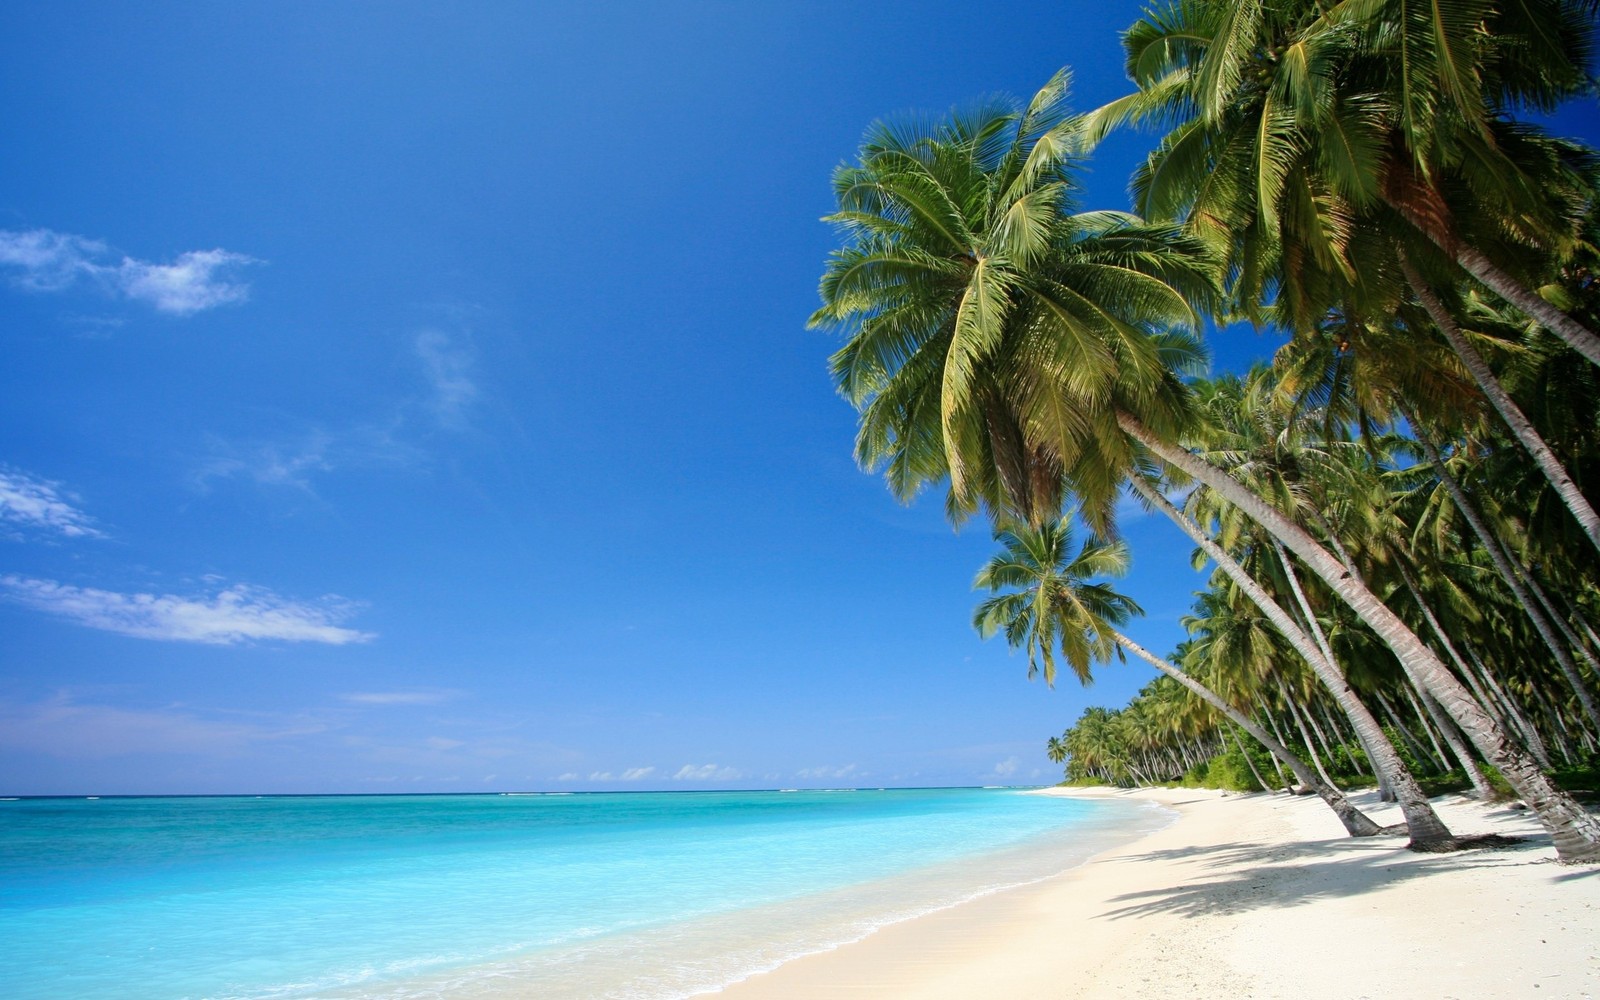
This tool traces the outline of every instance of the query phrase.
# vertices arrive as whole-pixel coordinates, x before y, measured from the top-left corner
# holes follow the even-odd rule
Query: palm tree
[[[1526,128],[1505,136],[1495,115],[1485,110],[1480,66],[1460,81],[1462,59],[1542,40],[1538,24],[1566,25],[1554,12],[1500,26],[1538,38],[1487,36],[1466,2],[1420,40],[1414,2],[1344,3],[1329,11],[1311,3],[1207,2],[1184,0],[1137,23],[1126,36],[1130,70],[1141,90],[1091,115],[1096,133],[1130,117],[1175,116],[1178,122],[1136,178],[1142,212],[1158,217],[1186,216],[1188,227],[1230,258],[1235,307],[1255,320],[1269,314],[1295,331],[1315,326],[1328,311],[1362,299],[1369,314],[1389,313],[1402,276],[1594,544],[1600,550],[1600,515],[1501,386],[1429,284],[1427,260],[1446,247],[1452,270],[1467,258],[1489,268],[1489,258],[1462,235],[1469,224],[1497,239],[1508,232],[1522,241],[1500,250],[1501,256],[1529,258],[1529,249],[1554,232],[1563,248],[1574,244],[1588,189],[1563,161],[1579,154]],[[1519,287],[1518,306],[1557,314],[1570,341],[1600,365],[1600,339],[1498,269],[1484,278],[1506,294]],[[1518,100],[1552,100],[1572,87],[1542,79],[1514,60],[1499,86]],[[1417,98],[1417,69],[1452,101],[1461,104],[1448,114]],[[1472,181],[1470,211],[1449,206],[1440,187],[1459,174]],[[1450,134],[1449,142],[1416,125],[1418,116],[1430,108],[1432,127]],[[1410,75],[1392,73],[1396,60],[1411,67]]]
[[[1366,227],[1354,217],[1380,205],[1405,221],[1409,244],[1425,242],[1600,365],[1600,336],[1535,291],[1543,276],[1520,265],[1536,259],[1548,274],[1548,259],[1573,249],[1587,192],[1581,174],[1586,153],[1507,116],[1520,108],[1548,111],[1565,100],[1588,93],[1593,26],[1592,5],[1554,0],[1495,5],[1479,0],[1349,0],[1339,3],[1245,0],[1176,0],[1146,13],[1124,36],[1129,74],[1140,89],[1091,115],[1091,136],[1130,121],[1158,121],[1171,130],[1138,178],[1146,215],[1165,216],[1187,204],[1201,228],[1226,241],[1246,226],[1266,237],[1287,226],[1298,234],[1266,249],[1341,270],[1348,280],[1359,280],[1349,244]],[[1239,277],[1259,289],[1259,272],[1247,261]],[[1292,298],[1306,286],[1293,279],[1279,290]],[[1238,211],[1242,195],[1253,202],[1248,211]]]
[[[949,479],[949,513],[959,520],[982,506],[1040,524],[1067,490],[1077,497],[1090,527],[1109,535],[1118,490],[1132,470],[1150,467],[1135,442],[1167,466],[1208,484],[1285,543],[1421,675],[1439,700],[1547,825],[1563,857],[1600,857],[1600,823],[1555,788],[1481,710],[1417,636],[1316,540],[1236,481],[1176,443],[1193,417],[1191,397],[1180,376],[1199,360],[1193,341],[1176,332],[1151,333],[1153,327],[1194,322],[1185,297],[1210,304],[1215,270],[1202,242],[1124,215],[1064,214],[1069,154],[1079,141],[1080,124],[1061,110],[1065,81],[1058,74],[1024,111],[994,106],[930,127],[877,126],[870,132],[858,166],[841,168],[835,178],[846,245],[829,260],[813,325],[841,326],[851,337],[833,361],[841,391],[863,411],[856,455],[867,468],[885,467],[892,491],[907,499],[925,484]]]
[[[1078,120],[1065,112],[1066,71],[1052,79],[1023,110],[994,102],[930,127],[880,123],[869,130],[858,165],[841,167],[833,178],[840,210],[830,217],[846,244],[831,256],[820,287],[823,303],[810,324],[842,329],[850,338],[831,361],[839,390],[863,412],[855,452],[865,468],[883,468],[893,493],[907,500],[927,483],[949,479],[948,510],[959,521],[982,506],[1036,523],[1060,511],[1063,485],[1070,485],[1086,518],[1107,530],[1124,468],[1134,457],[1103,403],[1113,393],[1135,394],[1144,421],[1165,429],[1182,420],[1171,352],[1186,350],[1178,335],[1152,339],[1147,329],[1192,327],[1197,319],[1190,302],[1205,304],[1214,293],[1214,267],[1201,246],[1169,226],[1153,227],[1120,212],[1071,213],[1073,153],[1080,143]]]
[[[1105,583],[1089,583],[1091,577],[1124,575],[1130,561],[1125,543],[1088,540],[1074,554],[1070,520],[1056,519],[1035,528],[1017,524],[997,531],[995,537],[1003,549],[978,572],[973,588],[998,592],[979,604],[972,622],[985,639],[1003,630],[1010,646],[1027,650],[1030,679],[1042,670],[1047,684],[1053,684],[1055,672],[1054,652],[1058,650],[1081,684],[1092,682],[1092,667],[1131,652],[1227,716],[1287,764],[1299,780],[1325,800],[1354,837],[1379,833],[1379,828],[1303,762],[1246,715],[1175,666],[1149,652],[1117,629],[1142,609]]]

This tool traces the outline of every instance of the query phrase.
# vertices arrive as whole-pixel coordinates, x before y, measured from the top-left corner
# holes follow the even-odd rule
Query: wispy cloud
[[[315,430],[302,441],[291,444],[260,444],[244,448],[226,447],[218,443],[212,445],[219,453],[208,459],[194,475],[194,483],[201,489],[207,488],[213,480],[241,477],[263,485],[291,487],[312,493],[310,478],[312,473],[332,471],[333,465],[328,455],[331,436]]]
[[[643,780],[653,775],[657,771],[654,766],[638,767],[627,769],[619,773],[608,771],[597,771],[589,773],[587,781],[595,782],[634,782]],[[579,779],[579,774],[569,773],[561,776],[558,780],[566,781]]]
[[[336,597],[328,597],[312,604],[285,599],[264,588],[237,583],[209,597],[142,593],[126,594],[12,575],[0,576],[0,594],[16,602],[92,628],[140,638],[225,645],[255,640],[323,643],[337,645],[370,640],[374,635],[338,625],[356,611],[355,604]]]
[[[429,407],[442,425],[455,430],[465,426],[467,414],[480,392],[472,376],[473,362],[472,355],[456,338],[437,330],[425,330],[415,337],[414,348],[431,389]]]
[[[799,769],[796,773],[796,777],[807,780],[832,779],[839,779],[849,777],[856,774],[857,766],[854,762],[841,767],[825,766]]]
[[[71,504],[72,497],[61,490],[60,484],[38,478],[0,464],[0,522],[54,532],[69,537],[100,537],[103,533],[93,527],[92,519]]]
[[[82,281],[98,286],[110,294],[144,303],[162,312],[183,316],[247,299],[249,286],[235,277],[239,268],[260,262],[246,255],[220,249],[184,252],[169,263],[157,263],[115,254],[104,242],[45,229],[27,230],[0,230],[0,265],[10,270],[15,285],[34,292],[61,292]]]
[[[1017,771],[1020,765],[1020,758],[1016,756],[1011,756],[1006,759],[996,763],[993,769],[994,776],[1006,778],[1012,777]]]
[[[732,767],[711,764],[699,765],[685,764],[671,777],[675,780],[686,781],[731,780],[742,777],[742,772]]]
[[[415,706],[440,704],[454,697],[456,692],[440,691],[397,691],[395,692],[354,692],[341,695],[340,699],[353,704],[377,706]]]

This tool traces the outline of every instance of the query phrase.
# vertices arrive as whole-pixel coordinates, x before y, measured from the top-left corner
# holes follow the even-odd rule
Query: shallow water
[[[1166,822],[1160,811],[1125,803],[1087,802],[988,789],[444,796],[32,799],[0,803],[0,991],[9,997],[139,1000],[510,996],[659,998],[708,991],[791,958],[859,938],[879,926],[1070,868],[1101,848]]]

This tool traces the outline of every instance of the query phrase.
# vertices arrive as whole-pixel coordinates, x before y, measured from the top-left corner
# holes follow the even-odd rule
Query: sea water
[[[881,926],[1072,868],[1099,850],[1166,822],[1159,810],[1130,803],[1081,801],[998,789],[508,795],[27,799],[0,802],[0,995],[17,1000],[117,1000],[492,997],[612,997],[649,1000],[706,993],[793,958],[859,939]]]

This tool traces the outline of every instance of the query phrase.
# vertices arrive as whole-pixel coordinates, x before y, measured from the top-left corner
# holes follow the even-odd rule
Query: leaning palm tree
[[[1284,543],[1435,689],[1433,693],[1548,826],[1564,859],[1600,857],[1600,823],[1554,786],[1477,705],[1424,643],[1310,534],[1221,470],[1179,444],[1195,413],[1182,375],[1199,365],[1199,348],[1180,331],[1198,320],[1190,304],[1214,301],[1216,268],[1203,241],[1117,213],[1068,214],[1070,154],[1081,142],[1081,123],[1064,112],[1065,76],[1059,75],[1023,110],[994,105],[928,127],[874,126],[857,165],[842,167],[834,177],[841,210],[832,217],[847,241],[831,258],[821,285],[823,303],[811,323],[842,328],[850,338],[832,361],[840,389],[862,412],[856,457],[868,468],[884,467],[893,492],[907,499],[928,483],[949,482],[948,511],[957,520],[983,507],[1040,524],[1070,491],[1092,529],[1109,535],[1120,487],[1132,473],[1160,463],[1209,485]]]
[[[830,259],[820,287],[823,303],[810,324],[842,329],[849,339],[831,360],[839,391],[862,411],[856,457],[868,468],[883,467],[894,494],[907,500],[926,484],[948,479],[947,507],[956,520],[984,507],[1036,523],[1059,512],[1064,484],[1070,486],[1085,517],[1100,530],[1108,528],[1122,475],[1134,456],[1103,402],[1114,393],[1135,396],[1142,420],[1166,431],[1181,423],[1182,395],[1172,370],[1184,344],[1147,335],[1150,328],[1193,329],[1199,320],[1190,303],[1205,305],[1215,295],[1214,266],[1199,242],[1119,212],[1072,212],[1074,151],[1080,143],[1079,120],[1065,111],[1066,71],[1052,79],[1023,110],[996,101],[932,126],[879,123],[868,132],[858,165],[840,167],[833,178],[840,210],[829,217],[846,242]]]
[[[1241,726],[1282,761],[1330,806],[1352,836],[1376,835],[1380,827],[1354,807],[1340,791],[1318,777],[1309,766],[1237,708],[1175,666],[1151,653],[1117,629],[1142,611],[1134,601],[1102,582],[1090,582],[1093,577],[1119,577],[1125,574],[1130,561],[1126,544],[1089,539],[1074,553],[1070,519],[1054,519],[1038,527],[1012,525],[998,530],[994,536],[1003,548],[978,573],[973,587],[998,592],[978,604],[972,623],[986,639],[1003,630],[1009,645],[1027,651],[1030,678],[1042,673],[1047,684],[1054,684],[1057,651],[1082,685],[1092,683],[1092,666],[1133,653]]]
[[[1091,115],[1095,133],[1134,116],[1177,122],[1135,178],[1142,212],[1151,217],[1184,216],[1190,229],[1229,257],[1235,306],[1255,320],[1268,313],[1295,332],[1312,327],[1331,309],[1361,298],[1373,314],[1393,313],[1392,299],[1409,287],[1598,550],[1600,516],[1451,315],[1447,292],[1468,259],[1494,271],[1474,274],[1519,304],[1575,335],[1568,341],[1600,365],[1600,338],[1531,290],[1554,274],[1556,261],[1576,244],[1582,209],[1590,196],[1578,167],[1587,153],[1522,126],[1503,125],[1487,101],[1495,85],[1519,102],[1559,99],[1582,74],[1553,64],[1542,80],[1524,61],[1510,60],[1494,84],[1482,78],[1488,54],[1548,42],[1548,32],[1568,26],[1579,40],[1587,24],[1567,24],[1551,4],[1529,4],[1526,22],[1501,17],[1486,31],[1487,3],[1452,4],[1452,13],[1432,26],[1413,7],[1439,13],[1442,5],[1395,0],[1335,5],[1183,0],[1138,22],[1126,35],[1130,70],[1141,89]],[[1515,261],[1540,260],[1532,286],[1491,265],[1488,250],[1496,242],[1495,256]],[[1418,68],[1433,87],[1433,101],[1418,100]]]

